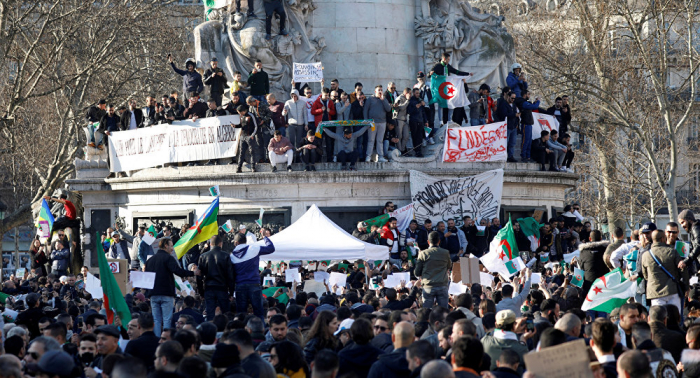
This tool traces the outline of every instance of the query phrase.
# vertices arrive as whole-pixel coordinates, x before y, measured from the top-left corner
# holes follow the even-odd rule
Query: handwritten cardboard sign
[[[460,260],[461,278],[461,282],[464,284],[481,283],[481,278],[479,268],[479,258],[473,258],[461,257]]]
[[[592,378],[593,374],[589,365],[589,357],[585,342],[582,338],[578,340],[555,346],[542,349],[538,352],[525,354],[524,357],[526,368],[529,372],[533,373],[536,378]]]
[[[305,82],[320,82],[323,78],[323,67],[321,62],[311,63],[298,63],[294,62],[293,65],[293,80],[298,83]]]

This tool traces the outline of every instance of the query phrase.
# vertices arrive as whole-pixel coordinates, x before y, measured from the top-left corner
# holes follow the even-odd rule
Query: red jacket
[[[321,121],[322,123],[323,115],[324,111],[322,110],[323,106],[321,96],[319,96],[313,104],[311,110],[311,114],[314,115],[315,120],[315,124],[317,127]],[[328,116],[328,120],[332,120],[336,114],[335,105],[333,101],[329,97],[327,101],[328,102],[327,109]]]
[[[380,244],[389,246],[391,251],[394,243],[399,243],[400,239],[400,233],[398,229],[396,229],[397,237],[395,240],[392,230],[389,227],[388,223],[382,227],[380,234]],[[391,243],[387,242],[389,240],[393,241]],[[401,249],[399,244],[399,246],[399,252]]]

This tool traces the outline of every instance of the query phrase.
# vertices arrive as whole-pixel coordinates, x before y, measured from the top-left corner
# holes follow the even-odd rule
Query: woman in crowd
[[[309,368],[301,353],[299,346],[290,341],[282,341],[273,345],[270,351],[270,362],[274,367],[278,374],[278,378],[306,378],[311,376]]]
[[[328,311],[322,311],[318,316],[307,336],[307,340],[305,340],[304,353],[304,357],[307,363],[313,361],[317,352],[323,349],[329,349],[335,351],[337,346],[337,340],[334,334],[337,329],[339,324],[335,313]]]

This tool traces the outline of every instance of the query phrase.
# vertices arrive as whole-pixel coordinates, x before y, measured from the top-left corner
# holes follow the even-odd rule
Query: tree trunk
[[[0,235],[2,235],[8,231],[14,228],[24,224],[31,221],[32,212],[30,204],[25,204],[21,206],[13,213],[0,220]]]

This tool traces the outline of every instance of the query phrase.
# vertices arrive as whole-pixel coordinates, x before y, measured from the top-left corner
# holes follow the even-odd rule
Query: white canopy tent
[[[275,252],[261,258],[265,260],[281,261],[300,260],[347,260],[352,261],[360,259],[369,261],[376,260],[386,260],[390,257],[388,247],[364,242],[357,239],[338,226],[322,213],[314,203],[302,217],[281,232],[269,237],[275,248]]]

